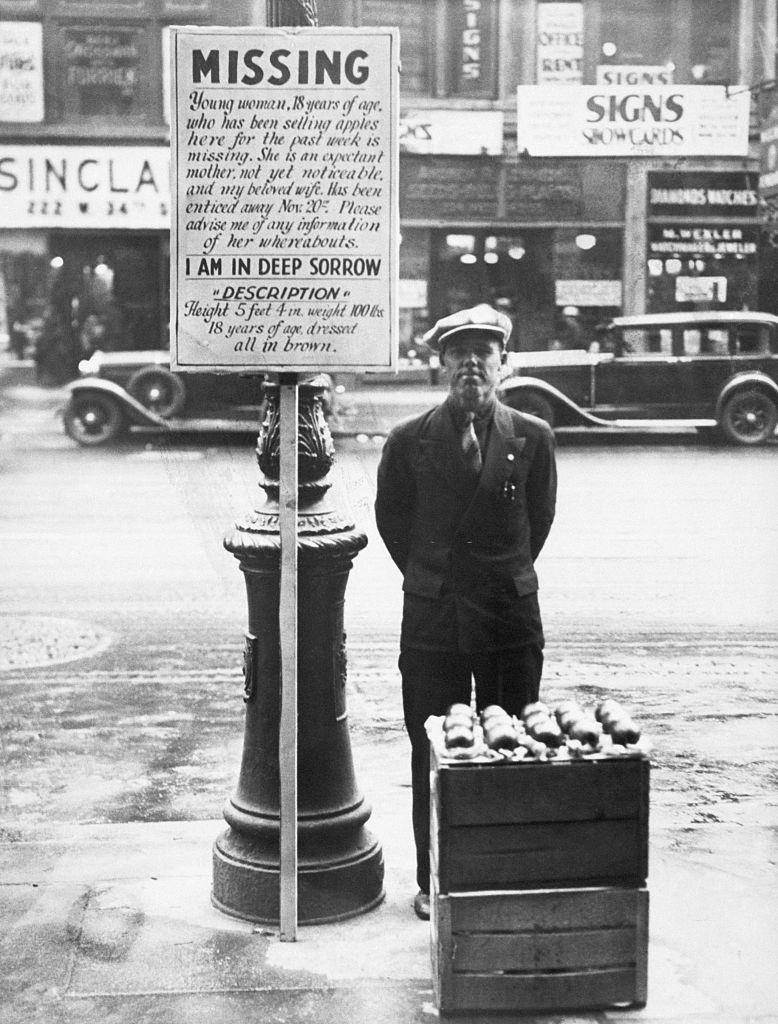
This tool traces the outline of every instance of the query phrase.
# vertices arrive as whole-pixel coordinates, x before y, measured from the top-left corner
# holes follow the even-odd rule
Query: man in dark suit
[[[556,476],[553,433],[544,421],[508,408],[495,397],[511,327],[510,318],[483,304],[439,320],[424,340],[440,357],[449,379],[449,395],[441,405],[396,427],[387,438],[378,472],[376,519],[381,537],[405,580],[399,666],[402,678],[404,717],[412,748],[413,822],[419,890],[413,908],[424,919],[429,917],[429,750],[424,724],[429,716],[442,715],[453,702],[470,703],[473,680],[479,709],[496,702],[514,715],[538,696],[543,660],[543,636],[534,563],[549,533],[555,510]]]

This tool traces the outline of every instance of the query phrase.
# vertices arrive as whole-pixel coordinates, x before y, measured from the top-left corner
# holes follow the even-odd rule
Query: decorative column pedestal
[[[345,588],[355,555],[366,545],[368,539],[329,504],[327,477],[334,461],[334,447],[323,412],[324,380],[318,378],[299,385],[298,646],[298,922],[305,925],[347,918],[371,909],[383,900],[383,856],[379,841],[364,828],[371,810],[357,788],[349,737],[346,704],[346,648],[343,618]],[[249,625],[244,656],[246,717],[242,761],[237,788],[223,810],[229,828],[214,841],[212,904],[228,914],[257,922],[279,923],[280,815],[279,729],[281,706],[279,611],[280,572],[278,387],[265,385],[267,406],[256,448],[266,502],[235,525],[223,544],[238,559],[247,584]]]

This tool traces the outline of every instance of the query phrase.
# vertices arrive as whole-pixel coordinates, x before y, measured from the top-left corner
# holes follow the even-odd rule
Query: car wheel
[[[69,437],[81,445],[91,447],[103,445],[117,438],[127,426],[121,405],[109,396],[96,394],[92,395],[73,396],[64,411],[64,428]]]
[[[185,389],[182,380],[164,367],[144,367],[131,376],[127,385],[128,393],[145,407],[159,416],[165,418],[177,415],[183,407],[185,399]]]
[[[764,443],[774,435],[778,421],[778,410],[775,402],[766,392],[756,388],[737,391],[726,401],[722,410],[720,425],[725,437],[734,443],[746,445],[756,445]]]
[[[505,399],[506,404],[519,411],[530,414],[546,421],[553,428],[555,421],[555,411],[549,400],[539,392],[519,389],[508,394]]]

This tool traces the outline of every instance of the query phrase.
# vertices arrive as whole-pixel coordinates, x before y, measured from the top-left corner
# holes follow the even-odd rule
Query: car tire
[[[68,436],[82,446],[93,447],[108,444],[122,434],[128,425],[119,402],[109,396],[100,394],[92,395],[73,395],[65,408],[63,417],[65,430]]]
[[[551,403],[544,395],[537,391],[519,389],[508,394],[504,399],[505,403],[515,410],[535,416],[543,420],[553,428],[555,421],[555,412]]]
[[[184,384],[180,378],[164,367],[148,366],[136,371],[129,379],[127,389],[130,395],[152,412],[164,419],[177,415],[183,408],[186,396]]]
[[[778,419],[778,411],[775,400],[765,391],[758,388],[750,388],[737,391],[726,400],[722,409],[720,421],[721,430],[726,438],[733,443],[744,445],[757,445],[765,443],[774,436]]]

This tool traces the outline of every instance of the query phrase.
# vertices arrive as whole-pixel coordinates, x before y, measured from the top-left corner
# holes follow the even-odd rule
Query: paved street
[[[6,937],[0,949],[13,1021],[76,1019],[146,1020],[200,1020],[213,1011],[207,1000],[153,1012],[144,1002],[151,990],[176,988],[154,976],[154,951],[139,942],[116,977],[102,964],[34,929],[48,920],[45,901],[81,900],[88,869],[102,879],[155,876],[150,850],[187,867],[205,852],[183,900],[235,968],[217,1019],[238,1019],[241,996],[251,988],[250,926],[225,921],[208,906],[209,852],[223,801],[234,784],[242,747],[242,639],[246,617],[242,575],[220,541],[234,517],[258,501],[251,438],[135,438],[112,450],[80,450],[60,431],[54,393],[37,390],[20,370],[6,376],[0,424],[0,758],[0,853],[7,882],[0,889]],[[608,694],[627,703],[653,740],[651,864],[652,932],[648,1008],[640,1013],[556,1016],[554,1020],[778,1021],[777,983],[764,966],[776,960],[775,881],[777,806],[775,555],[778,546],[776,446],[753,450],[710,447],[690,433],[612,442],[606,438],[559,435],[559,516],[538,565],[547,638],[543,696],[551,703],[570,695],[589,705]],[[349,712],[358,778],[375,810],[370,826],[382,838],[387,865],[387,904],[358,924],[334,927],[290,948],[262,938],[272,969],[262,980],[265,1020],[322,1020],[339,1015],[335,998],[325,1011],[308,992],[320,983],[300,980],[300,971],[343,978],[395,979],[394,1002],[370,998],[358,1022],[431,1020],[426,939],[406,909],[412,886],[407,752],[395,665],[400,609],[400,580],[376,537],[371,511],[380,439],[341,440],[333,480],[339,506],[349,510],[370,541],[356,561],[347,594]],[[376,975],[343,961],[349,941],[377,940],[395,929],[394,960]],[[181,996],[215,989],[207,965],[213,946],[180,982]],[[133,862],[106,874],[108,845]],[[172,920],[185,915],[162,900],[145,895]],[[29,888],[51,871],[44,901]],[[286,989],[295,992],[292,1011],[277,995]]]

